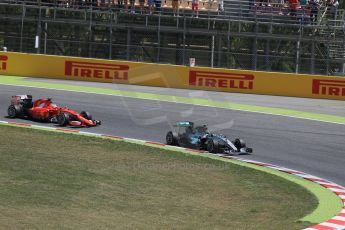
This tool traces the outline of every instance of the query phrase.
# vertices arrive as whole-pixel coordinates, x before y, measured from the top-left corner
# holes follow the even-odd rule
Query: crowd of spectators
[[[42,0],[42,2],[49,3],[63,7],[69,7],[76,8],[88,6],[92,6],[102,8],[118,8],[124,11],[132,13],[151,14],[157,11],[162,11],[162,9],[170,9],[173,13],[174,17],[178,15],[181,9],[191,11],[192,16],[198,17],[199,11],[205,11],[218,12],[218,13],[223,11],[223,0]]]
[[[53,4],[61,7],[76,8],[92,6],[102,8],[117,8],[123,11],[132,13],[149,14],[156,12],[160,12],[164,9],[168,9],[172,12],[174,16],[178,16],[180,11],[185,10],[189,11],[192,17],[199,17],[199,11],[214,12],[221,14],[224,10],[224,0],[27,0],[30,1],[35,1]],[[327,6],[326,16],[332,19],[336,19],[336,14],[339,4],[339,0],[248,0],[250,12],[255,13],[274,13],[278,15],[287,15],[304,20],[306,19],[315,24],[318,20],[319,12],[321,5]],[[232,5],[236,5],[234,0],[230,0]],[[246,0],[240,0],[242,5]],[[235,6],[232,10],[236,10]]]
[[[326,15],[331,19],[335,19],[338,6],[339,6],[339,0],[257,0],[254,5],[256,10],[263,12],[276,12],[279,14],[285,14],[290,15],[294,17],[298,16],[303,18],[308,17],[311,23],[316,23],[318,19],[319,11],[322,5],[326,7]],[[273,10],[268,10],[271,8]]]

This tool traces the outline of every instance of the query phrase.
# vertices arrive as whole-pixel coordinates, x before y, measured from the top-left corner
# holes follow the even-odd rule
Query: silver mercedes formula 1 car
[[[194,123],[189,121],[182,121],[175,124],[173,130],[168,132],[166,136],[166,142],[168,145],[172,145],[201,150],[206,150],[211,153],[226,153],[236,155],[253,153],[253,149],[246,147],[246,143],[241,139],[237,138],[232,141],[228,139],[225,135],[221,134],[216,134],[209,132],[207,126],[205,125],[194,127]]]

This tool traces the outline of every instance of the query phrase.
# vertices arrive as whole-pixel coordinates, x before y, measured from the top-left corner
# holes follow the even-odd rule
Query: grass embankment
[[[174,152],[138,145],[96,138],[4,126],[0,126],[0,229],[184,229],[300,229],[311,224],[298,222],[299,219],[313,210],[317,204],[314,196],[301,187],[275,176],[225,162]]]

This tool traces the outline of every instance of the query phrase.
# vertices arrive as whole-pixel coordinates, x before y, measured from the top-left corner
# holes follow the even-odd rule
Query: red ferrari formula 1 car
[[[39,99],[33,102],[31,95],[17,95],[11,97],[11,104],[8,108],[8,117],[13,118],[20,117],[34,120],[57,123],[61,126],[68,126],[66,125],[81,127],[89,127],[96,126],[101,124],[101,122],[97,120],[93,120],[91,114],[87,112],[83,111],[80,114],[66,107],[58,107],[52,102],[51,98],[43,99]]]

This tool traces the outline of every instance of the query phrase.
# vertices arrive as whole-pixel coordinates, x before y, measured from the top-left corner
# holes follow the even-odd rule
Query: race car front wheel
[[[80,114],[82,117],[88,120],[92,120],[92,116],[89,112],[85,111],[82,111]]]
[[[235,146],[238,150],[242,148],[246,147],[246,144],[244,140],[243,139],[239,139],[237,137],[234,141],[234,144]]]
[[[61,126],[66,126],[69,122],[69,115],[66,113],[62,113],[64,112],[60,113],[57,117],[57,123]]]
[[[211,140],[210,139],[207,143],[207,151],[211,153],[217,153],[219,152],[218,147],[218,142]]]

